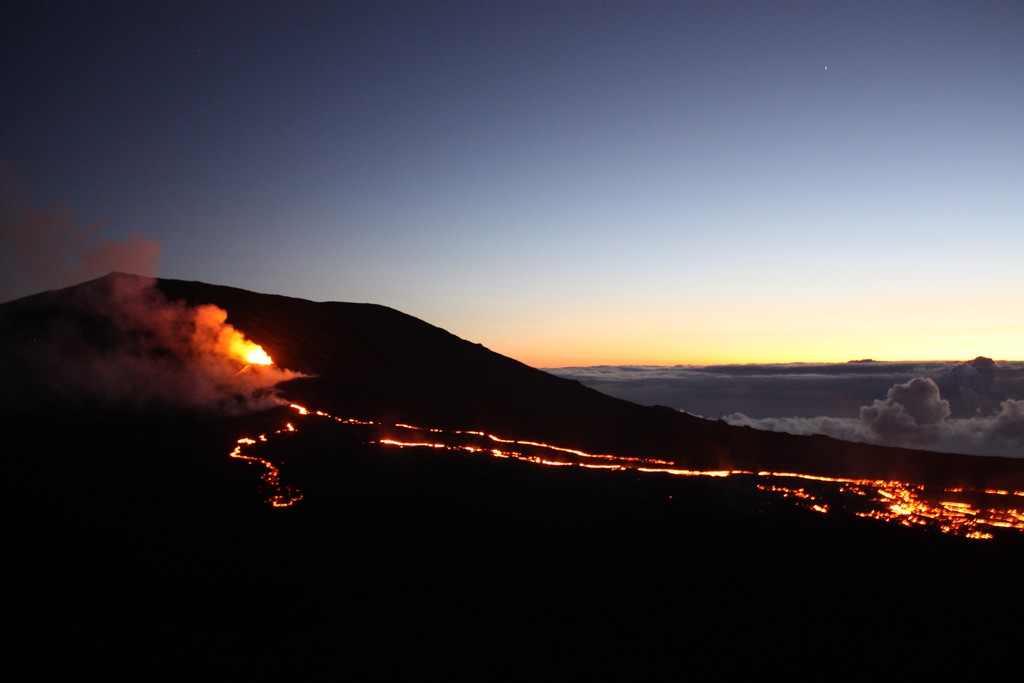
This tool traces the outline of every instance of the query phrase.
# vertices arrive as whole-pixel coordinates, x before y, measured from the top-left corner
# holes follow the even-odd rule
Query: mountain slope
[[[644,407],[602,394],[573,381],[556,377],[459,338],[439,328],[389,308],[372,304],[318,303],[196,283],[160,279],[158,286],[170,299],[183,299],[192,304],[212,303],[229,310],[229,320],[268,349],[280,364],[318,377],[287,383],[284,395],[346,416],[418,423],[438,427],[477,429],[600,453],[667,458],[694,469],[730,469],[794,471],[859,478],[910,479],[932,484],[1024,489],[1024,462],[1006,458],[980,458],[847,443],[824,437],[802,437],[758,431],[699,418],[663,407]]]
[[[602,394],[571,380],[559,378],[461,339],[433,325],[381,305],[331,302],[321,303],[196,282],[161,279],[154,284],[168,301],[193,307],[212,304],[227,311],[227,321],[270,352],[277,365],[309,375],[280,385],[285,398],[344,417],[419,424],[431,427],[471,429],[601,453],[669,459],[686,468],[788,471],[857,478],[910,480],[935,485],[1024,490],[1024,461],[1006,458],[980,458],[847,443],[824,437],[808,437],[758,431],[694,417],[665,407],[644,407]],[[92,302],[118,290],[144,291],[149,280],[121,274],[113,274],[88,283],[0,305],[5,385],[28,384],[24,347],[38,348],[40,336],[67,335],[69,325],[91,345],[113,348],[126,340],[110,336],[83,301]]]
[[[1012,531],[984,542],[841,514],[824,515],[794,506],[743,478],[678,477],[527,463],[427,448],[394,449],[364,438],[353,428],[258,402],[263,380],[278,375],[228,364],[228,384],[252,391],[256,403],[171,400],[211,395],[201,373],[223,378],[224,368],[194,338],[203,304],[223,307],[227,321],[264,346],[280,364],[313,375],[283,383],[287,398],[344,416],[458,426],[630,455],[672,455],[682,464],[864,470],[912,463],[928,476],[1016,479],[1018,462],[905,452],[746,430],[618,400],[520,364],[394,310],[372,305],[310,302],[197,283],[157,280],[162,297],[150,297],[148,280],[118,275],[0,305],[0,359],[9,533],[14,654],[37,652],[41,644],[60,656],[28,659],[36,674],[89,671],[125,679],[152,678],[352,676],[365,666],[385,679],[462,672],[470,676],[569,679],[586,669],[605,677],[614,663],[631,679],[640,671],[725,677],[731,670],[789,675],[808,651],[869,674],[888,659],[919,675],[923,656],[942,662],[962,654],[934,624],[969,624],[983,633],[988,651],[1015,653],[1016,631],[998,631],[992,612],[1020,602],[1021,535]],[[259,464],[226,457],[240,436],[272,435],[265,446],[307,498],[286,510],[264,505]],[[973,667],[995,664],[970,645],[963,657]],[[284,420],[294,420],[299,430],[274,437]]]

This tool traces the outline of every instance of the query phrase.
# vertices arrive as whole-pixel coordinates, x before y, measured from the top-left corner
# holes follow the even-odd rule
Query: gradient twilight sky
[[[159,275],[321,300],[384,303],[534,366],[909,359],[1024,358],[1024,3],[1018,2],[170,2],[7,2],[0,13],[0,158],[27,180],[35,210],[59,200],[72,207],[81,227],[100,220],[103,239],[124,240],[136,232],[160,243]],[[4,300],[43,289],[4,242]]]

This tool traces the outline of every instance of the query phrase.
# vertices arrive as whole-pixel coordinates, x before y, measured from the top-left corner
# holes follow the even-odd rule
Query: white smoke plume
[[[74,292],[74,298],[60,302],[72,312],[52,321],[22,358],[22,374],[30,374],[22,384],[42,397],[53,396],[77,402],[98,402],[105,405],[145,408],[168,408],[235,413],[279,405],[274,386],[299,374],[272,366],[248,364],[245,353],[257,347],[226,321],[227,312],[211,304],[195,307],[167,300],[149,278],[114,274],[67,291]]]

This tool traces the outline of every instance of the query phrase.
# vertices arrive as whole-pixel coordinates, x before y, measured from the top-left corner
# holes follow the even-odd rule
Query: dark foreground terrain
[[[750,477],[700,478],[540,465],[448,450],[386,447],[357,429],[280,407],[229,414],[215,410],[115,401],[97,389],[127,359],[142,373],[166,367],[172,346],[153,347],[154,328],[126,327],[89,307],[131,276],[111,276],[85,285],[0,305],[0,368],[6,497],[8,662],[17,679],[274,679],[441,679],[460,674],[480,679],[723,679],[736,670],[765,679],[889,679],[932,672],[993,675],[1018,656],[1024,561],[1024,534],[1010,531],[983,542],[831,512],[819,515],[758,489]],[[681,467],[731,467],[879,477],[902,474],[914,481],[1024,489],[1024,466],[1010,459],[943,456],[747,430],[621,401],[525,366],[388,308],[356,304],[320,304],[207,285],[163,280],[157,283],[168,300],[222,306],[232,323],[266,348],[279,365],[308,374],[281,387],[286,398],[345,417],[479,430],[604,453],[669,457]],[[299,427],[260,451],[304,497],[290,508],[271,508],[262,466],[228,457],[240,437],[273,433],[289,420]],[[69,371],[80,379],[73,396],[61,382]]]
[[[1004,621],[1020,608],[1023,543],[1014,536],[975,541],[854,518],[816,514],[769,499],[738,479],[710,480],[541,466],[420,449],[390,449],[362,443],[330,425],[303,427],[278,450],[287,477],[302,488],[306,499],[292,508],[274,509],[262,502],[258,467],[226,457],[239,430],[265,418],[268,430],[281,415],[275,411],[241,421],[180,419],[128,414],[21,420],[4,431],[26,444],[8,453],[8,479],[14,489],[7,564],[14,569],[8,600],[16,653],[41,646],[46,654],[25,662],[35,674],[77,673],[85,677],[164,678],[302,677],[325,671],[354,678],[439,677],[455,674],[541,678],[601,674],[630,679],[666,672],[702,679],[736,670],[762,672],[769,678],[841,665],[844,675],[875,670],[921,671],[941,666],[993,667],[1017,649],[1019,631]]]

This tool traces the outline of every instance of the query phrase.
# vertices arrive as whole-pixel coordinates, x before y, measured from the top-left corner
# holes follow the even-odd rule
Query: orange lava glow
[[[830,514],[842,511],[853,515],[911,527],[922,527],[971,539],[990,539],[995,529],[1024,530],[1024,505],[1014,506],[1016,498],[1024,498],[1024,491],[947,489],[929,489],[922,485],[896,481],[839,478],[793,472],[729,470],[695,470],[680,468],[673,461],[592,453],[534,441],[509,439],[478,431],[429,428],[402,423],[389,425],[377,422],[338,418],[320,410],[312,411],[298,404],[290,404],[299,416],[325,418],[345,425],[371,427],[381,435],[367,443],[391,447],[458,451],[551,466],[575,466],[595,469],[630,470],[647,474],[699,477],[742,477],[751,479],[757,490],[792,502],[800,507],[821,514]],[[302,495],[281,483],[279,470],[269,461],[242,453],[243,447],[254,447],[268,441],[265,434],[256,439],[241,438],[230,456],[261,464],[266,469],[262,480],[271,492],[267,502],[278,507],[289,506],[302,499]],[[299,431],[290,421],[274,435]],[[409,434],[409,438],[397,438],[400,433]]]
[[[246,361],[250,364],[261,365],[271,365],[273,362],[269,355],[265,352],[263,348],[258,345],[253,345],[255,347],[246,352],[245,357]]]
[[[273,360],[260,345],[248,340],[243,336],[237,332],[229,338],[227,345],[227,350],[230,355],[238,359],[248,365],[273,365]]]
[[[244,447],[257,445],[259,442],[268,443],[266,434],[262,434],[256,439],[245,437],[238,439],[236,447],[230,452],[229,457],[258,465],[264,469],[261,481],[268,491],[265,501],[273,507],[290,507],[303,498],[302,494],[281,482],[280,469],[269,460],[242,453]],[[273,433],[277,434],[295,431],[294,427],[289,423],[285,428]]]

